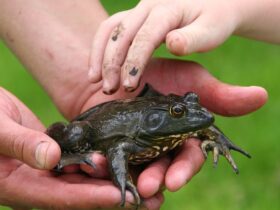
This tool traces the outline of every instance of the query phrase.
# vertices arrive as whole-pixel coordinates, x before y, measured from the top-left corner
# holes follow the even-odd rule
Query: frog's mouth
[[[188,120],[188,124],[190,127],[192,131],[198,130],[209,127],[209,126],[213,124],[215,120],[214,115],[206,109],[204,108],[200,109],[202,110],[190,110],[191,112],[187,120]]]

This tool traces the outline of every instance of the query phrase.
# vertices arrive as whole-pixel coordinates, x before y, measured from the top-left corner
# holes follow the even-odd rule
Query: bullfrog
[[[100,152],[106,156],[111,176],[114,183],[121,191],[121,206],[125,205],[125,196],[126,190],[130,191],[134,196],[136,206],[140,205],[141,201],[138,191],[132,180],[128,170],[129,164],[136,165],[151,161],[164,155],[183,144],[189,138],[196,138],[201,140],[201,149],[206,159],[208,151],[213,151],[213,164],[217,165],[219,155],[223,155],[228,161],[236,173],[238,173],[238,169],[229,151],[234,150],[239,152],[248,157],[251,157],[248,153],[232,143],[214,123],[214,115],[199,104],[199,96],[191,91],[182,96],[172,94],[164,95],[154,90],[150,85],[146,85],[138,97],[131,99],[117,100],[103,103],[92,108],[86,111],[68,123],[58,122],[53,124],[47,129],[46,133],[56,141],[61,148],[62,154],[61,159],[55,170],[60,170],[64,167],[71,164],[79,164],[84,163],[96,169],[96,166],[91,159],[91,155],[96,152]]]

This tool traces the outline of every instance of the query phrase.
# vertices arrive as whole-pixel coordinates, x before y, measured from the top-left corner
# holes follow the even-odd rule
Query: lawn
[[[208,53],[196,54],[183,58],[193,60],[200,63],[219,79],[228,83],[240,85],[258,85],[266,88],[269,94],[269,101],[264,107],[252,114],[241,117],[228,118],[217,116],[217,124],[234,142],[250,152],[253,158],[247,159],[235,152],[234,157],[239,166],[240,174],[236,176],[222,157],[218,167],[213,169],[210,158],[206,163],[201,171],[192,181],[179,191],[174,193],[165,192],[166,199],[162,209],[191,210],[197,210],[201,209],[214,210],[224,209],[231,210],[261,210],[265,209],[274,210],[280,209],[280,163],[279,159],[280,149],[279,141],[280,135],[279,123],[280,119],[280,58],[280,47],[255,41],[248,40],[237,37],[232,37],[222,46]],[[14,93],[19,98],[47,125],[62,118],[41,88],[26,72],[24,68],[0,41],[0,85]],[[113,9],[107,0],[105,5],[110,13],[126,9],[134,5],[136,1],[128,0],[118,0]],[[166,57],[173,57],[166,51],[163,45],[155,52],[155,56]]]

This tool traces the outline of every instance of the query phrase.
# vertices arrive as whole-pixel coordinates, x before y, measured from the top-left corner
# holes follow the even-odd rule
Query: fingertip
[[[249,86],[251,87],[247,87],[247,95],[246,97],[246,93],[242,99],[245,101],[247,97],[248,99],[248,106],[247,106],[248,111],[244,110],[247,112],[243,113],[244,114],[255,111],[260,108],[266,103],[268,99],[268,95],[267,91],[263,88],[258,86]],[[244,103],[245,105],[245,102]]]
[[[182,56],[187,54],[187,50],[186,41],[185,37],[179,32],[176,30],[169,32],[166,37],[166,45],[169,51],[173,54],[178,56]]]
[[[36,164],[36,168],[49,170],[54,168],[57,164],[60,159],[61,153],[61,151],[59,146],[57,143],[50,141],[41,141],[37,146],[35,152]]]
[[[156,179],[153,177],[145,177],[145,178],[142,182],[141,179],[138,183],[138,187],[137,185],[140,194],[141,194],[142,197],[147,198],[148,198],[152,196],[158,192],[160,187],[161,183],[158,179]]]
[[[168,172],[166,176],[165,183],[166,187],[169,191],[173,192],[177,191],[187,183],[186,177],[186,173],[182,173],[178,171],[177,173],[170,173]]]
[[[108,80],[108,78],[104,78],[103,83],[103,93],[107,95],[111,95],[115,93],[118,89],[119,84],[117,80],[116,82],[117,78],[115,81],[111,79]]]
[[[160,189],[160,188],[164,183],[164,178],[167,170],[170,163],[170,159],[167,156],[162,158],[157,161],[150,164],[140,175],[138,181],[137,186],[141,195],[142,196],[146,198],[150,197],[156,194]]]
[[[264,88],[256,86],[243,87],[237,86],[233,86],[222,83],[223,87],[217,88],[216,93],[215,101],[209,103],[209,109],[219,114],[229,116],[235,116],[244,115],[255,111],[262,107],[266,103],[268,99],[268,93]]]
[[[202,165],[204,161],[204,157],[201,150],[200,145],[199,147],[200,142],[197,140],[193,139],[189,139],[183,144],[182,149],[178,154],[173,161],[172,165],[171,165],[166,174],[165,180],[165,184],[168,190],[172,192],[179,190],[182,187],[191,180],[192,177],[200,170]]]
[[[258,98],[259,103],[258,103],[260,107],[262,106],[267,102],[268,98],[268,93],[266,89],[262,87],[258,86],[251,86],[251,88],[253,88],[256,93],[256,97]]]
[[[141,77],[137,78],[133,78],[129,77],[127,78],[125,78],[122,84],[125,90],[125,91],[130,92],[132,92],[136,90],[140,85],[141,81]]]
[[[58,144],[54,143],[51,143],[49,148],[47,152],[46,165],[45,169],[52,169],[56,166],[59,161],[61,157],[61,150]]]
[[[88,72],[88,80],[93,83],[96,83],[100,81],[101,79],[101,72],[96,71],[94,67],[92,66],[91,66]]]

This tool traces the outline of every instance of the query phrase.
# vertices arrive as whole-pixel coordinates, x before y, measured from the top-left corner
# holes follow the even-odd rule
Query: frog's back
[[[148,98],[138,97],[140,98],[131,99],[119,100],[112,102],[104,103],[97,106],[87,111],[72,121],[88,121],[92,127],[94,132],[93,137],[96,143],[98,141],[102,141],[110,139],[119,139],[125,136],[135,137],[140,125],[142,117],[147,109],[148,110],[152,107],[161,104],[166,104],[166,97],[146,97]]]

